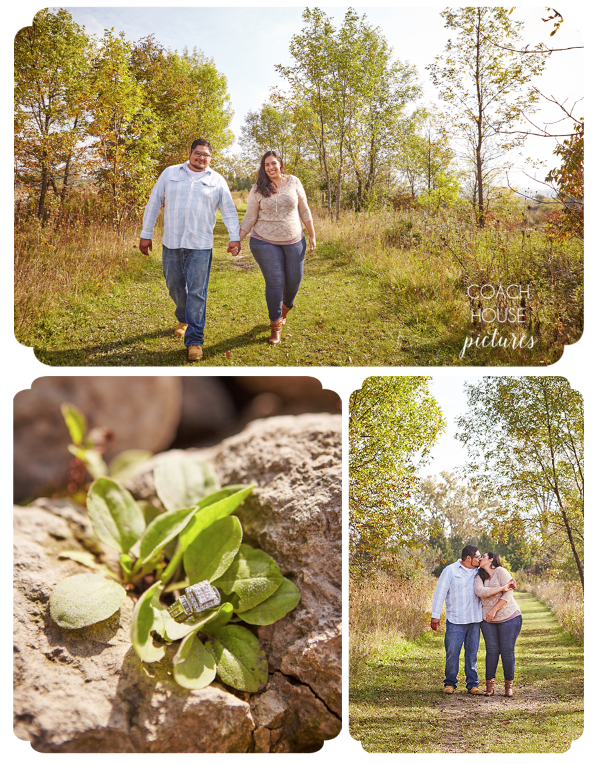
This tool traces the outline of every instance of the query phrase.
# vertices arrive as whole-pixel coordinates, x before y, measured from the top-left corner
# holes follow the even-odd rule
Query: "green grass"
[[[422,281],[433,268],[434,255],[407,255],[401,285],[384,268],[350,254],[347,246],[334,239],[320,236],[317,250],[306,258],[304,281],[278,347],[268,345],[269,323],[264,294],[264,279],[246,244],[242,256],[234,259],[226,253],[227,233],[221,221],[216,222],[212,272],[210,280],[202,366],[425,366],[543,365],[559,360],[563,345],[540,342],[533,350],[471,349],[458,358],[466,337],[473,333],[463,288],[455,288],[456,270],[445,266],[438,279],[444,282],[442,298],[437,286],[424,288]],[[188,366],[184,344],[172,336],[177,323],[161,270],[161,246],[156,237],[153,255],[146,259],[135,247],[136,239],[131,235],[120,244],[110,244],[109,276],[100,278],[101,248],[76,275],[69,274],[69,265],[78,254],[73,238],[61,261],[50,252],[40,254],[31,243],[22,258],[32,274],[43,273],[44,263],[53,257],[59,268],[56,291],[27,295],[28,274],[19,288],[20,297],[16,336],[23,345],[33,346],[40,362],[56,366]]]
[[[546,606],[530,594],[518,591],[516,597],[523,614],[523,627],[516,649],[515,696],[509,699],[503,697],[503,678],[500,666],[496,681],[496,695],[491,698],[467,695],[461,682],[453,696],[444,696],[442,692],[444,659],[443,633],[426,632],[414,642],[396,641],[375,661],[368,663],[351,685],[350,731],[367,752],[428,753],[464,752],[474,753],[495,752],[564,752],[583,733],[583,648],[575,639],[563,631]],[[484,649],[481,642],[479,657],[479,675],[484,690]]]

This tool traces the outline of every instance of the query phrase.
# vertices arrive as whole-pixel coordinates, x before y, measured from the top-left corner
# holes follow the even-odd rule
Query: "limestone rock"
[[[84,413],[90,427],[107,427],[114,431],[114,440],[105,455],[108,461],[121,451],[132,448],[140,448],[156,452],[165,449],[174,439],[181,412],[182,398],[181,379],[174,377],[66,377],[40,377],[34,381],[31,389],[22,391],[14,397],[14,475],[15,497],[17,501],[37,494],[45,489],[63,485],[71,457],[67,450],[69,435],[60,410],[62,402],[72,402]]]

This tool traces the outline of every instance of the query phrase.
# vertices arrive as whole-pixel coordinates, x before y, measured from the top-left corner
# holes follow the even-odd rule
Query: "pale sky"
[[[258,109],[267,98],[272,86],[284,84],[275,71],[274,64],[290,65],[291,61],[288,48],[291,37],[301,31],[304,4],[293,4],[289,7],[252,7],[244,3],[236,3],[239,7],[211,7],[195,3],[190,7],[125,7],[113,3],[109,6],[66,6],[78,23],[85,26],[87,32],[102,35],[105,28],[123,31],[127,39],[134,41],[151,34],[166,47],[180,51],[185,47],[197,48],[213,59],[218,70],[226,75],[234,117],[231,127],[237,140],[246,114],[250,110]],[[425,92],[422,103],[439,103],[424,68],[434,61],[436,54],[442,53],[448,37],[440,12],[446,4],[418,7],[358,3],[353,6],[360,13],[365,13],[373,26],[379,26],[393,48],[395,58],[408,61],[416,66]],[[573,4],[564,10],[565,20],[556,36],[551,40],[552,23],[542,23],[543,7],[515,8],[513,18],[526,21],[524,39],[532,45],[542,41],[560,48],[583,44],[579,30],[585,23],[585,11]],[[556,53],[549,62],[547,74],[538,81],[544,93],[573,104],[582,94],[582,73],[581,50]],[[550,139],[534,138],[523,153],[549,160],[554,144]],[[340,25],[347,5],[320,5]],[[534,187],[534,183],[518,173],[513,182]],[[553,109],[541,118],[551,121],[556,118],[557,109]],[[547,171],[543,169],[535,175],[541,179]]]

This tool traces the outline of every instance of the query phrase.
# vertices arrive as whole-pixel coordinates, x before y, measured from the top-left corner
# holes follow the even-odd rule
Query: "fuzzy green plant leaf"
[[[205,496],[220,487],[218,478],[209,466],[195,456],[182,451],[183,452],[172,452],[158,463],[154,470],[154,482],[156,493],[167,510],[172,511],[193,506]]]
[[[183,623],[179,623],[170,617],[165,621],[164,634],[165,638],[172,641],[184,638],[193,631],[206,630],[206,626],[213,624],[219,628],[227,623],[233,612],[231,604],[226,603],[215,608],[210,609],[192,617]]]
[[[70,434],[73,445],[79,445],[83,442],[87,427],[86,419],[80,410],[72,404],[64,402],[61,406],[61,411]]]
[[[228,600],[233,604],[236,612],[240,613],[252,609],[272,595],[280,586],[283,580],[283,576],[276,562],[267,554],[261,550],[257,550],[246,544],[242,544],[239,551],[232,564],[222,576],[214,582],[214,585],[228,596]]]
[[[59,554],[59,559],[71,559],[91,569],[98,571],[103,575],[118,580],[118,576],[104,564],[97,562],[95,557],[92,553],[85,551],[71,550],[73,551],[66,550]]]
[[[109,473],[111,477],[121,481],[125,481],[135,473],[142,464],[152,457],[153,453],[150,451],[138,449],[131,449],[122,452],[115,457],[109,464]]]
[[[65,579],[56,586],[50,596],[50,614],[55,623],[65,629],[79,629],[103,621],[118,611],[126,596],[126,590],[117,583],[99,575],[89,574],[79,574]]]
[[[201,532],[185,551],[183,555],[184,568],[190,584],[206,580],[211,581],[220,577],[230,566],[241,545],[242,537],[242,529],[239,520],[232,516],[223,518],[213,523]]]
[[[257,692],[268,680],[268,666],[265,654],[260,645],[258,638],[245,627],[237,625],[229,625],[220,629],[206,644],[207,649],[214,655],[217,666],[217,672],[222,681],[236,689],[248,692]]]
[[[93,482],[89,490],[87,498],[87,507],[91,523],[95,532],[99,539],[109,546],[123,553],[127,553],[140,537],[145,529],[145,522],[143,514],[130,493],[116,482],[108,478],[101,477]]]
[[[201,642],[196,631],[183,638],[178,651],[173,660],[173,674],[176,681],[179,685],[187,689],[201,689],[210,685],[216,676],[217,668],[214,656]]]
[[[169,616],[166,610],[159,601],[163,588],[162,582],[157,582],[144,592],[137,602],[133,612],[131,630],[131,638],[134,649],[140,659],[148,663],[159,661],[166,654],[166,645],[155,645],[153,641],[152,632],[156,632],[163,637],[165,625]]]
[[[189,508],[164,513],[158,516],[150,523],[141,539],[140,544],[139,556],[135,566],[136,571],[146,562],[152,558],[183,530],[197,511],[198,507]]]
[[[284,577],[279,588],[268,598],[255,607],[243,612],[238,613],[240,619],[248,623],[254,625],[269,625],[277,621],[282,618],[296,607],[301,597],[298,587],[292,582]]]
[[[230,603],[224,603],[219,606],[217,614],[214,618],[210,619],[201,626],[201,630],[208,634],[215,634],[229,622],[233,615],[233,605]]]
[[[255,485],[246,486],[239,485],[226,488],[207,497],[198,503],[199,512],[193,517],[191,521],[180,535],[181,548],[185,552],[198,536],[202,532],[215,522],[232,514],[252,491]],[[224,493],[226,494],[216,501],[212,501],[213,496],[217,496]]]

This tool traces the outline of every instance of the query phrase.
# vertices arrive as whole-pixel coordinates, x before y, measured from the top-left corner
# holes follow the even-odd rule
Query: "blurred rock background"
[[[73,403],[84,413],[90,428],[105,427],[113,433],[104,456],[108,461],[125,449],[146,449],[156,453],[169,448],[207,447],[239,432],[252,420],[280,415],[310,413],[341,413],[341,399],[332,390],[324,390],[317,378],[301,376],[189,377],[145,376],[139,377],[51,376],[34,380],[31,390],[23,390],[14,397],[14,498],[16,502],[25,502],[42,495],[58,495],[66,490],[71,457],[67,450],[70,438],[59,407],[65,402]]]

